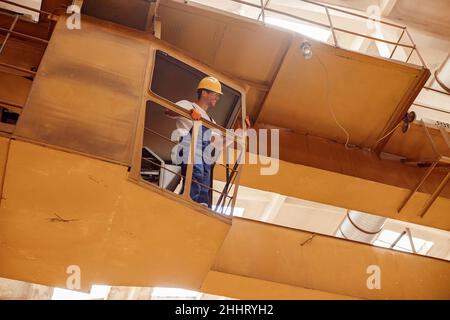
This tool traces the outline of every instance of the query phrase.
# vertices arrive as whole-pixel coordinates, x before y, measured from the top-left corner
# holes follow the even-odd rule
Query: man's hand
[[[245,121],[246,126],[247,128],[251,128],[251,124],[249,116],[246,116]],[[237,129],[242,129],[241,123],[242,121],[241,119],[243,118],[239,118],[237,122],[236,130]]]
[[[195,109],[191,109],[190,111],[191,117],[194,120],[200,120],[202,117],[201,113]]]

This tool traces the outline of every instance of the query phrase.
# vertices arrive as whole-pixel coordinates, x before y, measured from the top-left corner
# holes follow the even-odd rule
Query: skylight
[[[373,244],[376,246],[388,248],[397,240],[401,233],[396,232],[389,230],[383,230],[377,239]],[[412,237],[412,238],[416,252],[422,254],[426,254],[431,248],[434,244],[433,242],[422,239],[416,237]],[[397,243],[393,248],[393,249],[405,252],[413,252],[409,238],[406,233]]]
[[[324,42],[328,42],[327,41],[331,35],[331,31],[315,26],[310,25],[302,23],[289,21],[288,20],[271,17],[266,17],[265,20],[266,23],[272,25],[291,30],[306,36],[310,38]]]

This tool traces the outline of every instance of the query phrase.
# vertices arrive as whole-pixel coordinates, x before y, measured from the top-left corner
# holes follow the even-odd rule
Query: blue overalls
[[[211,171],[212,165],[211,160],[207,161],[206,156],[208,156],[208,149],[205,153],[205,149],[211,144],[211,130],[204,126],[199,127],[199,134],[195,151],[195,155],[193,167],[192,183],[191,184],[190,196],[192,200],[198,203],[205,204],[210,208],[212,203],[210,195],[210,189],[212,186]],[[182,137],[180,141],[181,149],[181,156],[183,160],[181,167],[181,174],[183,177],[183,185],[180,194],[183,194],[186,174],[187,170],[187,157],[183,155],[183,150],[189,150],[190,146],[192,133],[193,129],[191,128],[189,135]]]

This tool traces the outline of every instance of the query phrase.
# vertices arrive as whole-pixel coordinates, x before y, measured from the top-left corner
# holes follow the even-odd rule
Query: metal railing
[[[332,45],[338,48],[340,47],[345,48],[339,41],[338,33],[343,33],[387,44],[394,47],[390,52],[389,56],[382,56],[384,58],[401,61],[406,63],[410,63],[411,58],[415,52],[420,62],[420,66],[427,67],[425,62],[416,45],[413,40],[411,35],[406,26],[403,26],[380,19],[370,17],[345,10],[313,1],[307,0],[297,0],[303,2],[324,10],[324,17],[326,17],[327,23],[318,22],[299,15],[294,14],[272,8],[270,0],[262,0],[258,3],[254,3],[242,0],[229,0],[231,1],[246,6],[255,8],[261,11],[255,19],[265,24],[269,13],[277,14],[282,16],[300,21],[330,30],[333,41]],[[399,38],[395,41],[391,41],[375,36],[364,34],[357,31],[346,28],[337,27],[333,17],[332,12],[336,12],[342,15],[346,15],[371,21],[395,28],[400,32]],[[410,51],[405,60],[398,58],[393,58],[399,47],[403,48]],[[189,2],[197,2],[204,5],[203,1],[190,0]],[[403,43],[405,35],[410,44]],[[347,49],[360,52],[351,48],[346,48]]]
[[[164,164],[159,163],[149,158],[142,157],[142,160],[179,178],[184,187],[184,191],[179,195],[186,200],[194,202],[191,198],[191,188],[194,183],[210,191],[211,199],[211,210],[222,215],[233,216],[234,207],[236,202],[239,184],[239,179],[242,169],[241,161],[245,154],[245,146],[243,137],[228,131],[222,127],[204,119],[193,121],[186,110],[162,98],[160,101],[154,101],[158,106],[175,113],[177,117],[189,119],[193,123],[190,135],[188,160],[186,164],[186,171],[185,175],[170,169]],[[198,147],[199,131],[202,126],[222,136],[223,141],[232,139],[232,144],[223,144],[222,150],[215,149],[220,152],[215,157],[215,165],[225,169],[225,179],[223,188],[220,191],[214,188],[213,177],[210,186],[193,179],[193,168]],[[146,126],[144,129],[145,133],[153,137],[161,139],[169,145],[173,147],[179,144],[180,140],[175,141],[164,134]],[[235,157],[230,157],[231,152],[239,154]],[[223,161],[216,161],[220,158]],[[238,148],[234,148],[236,143]],[[231,164],[228,162],[232,158]],[[149,106],[146,111],[149,112]]]
[[[18,37],[38,42],[43,43],[47,45],[49,41],[48,40],[37,37],[13,30],[16,28],[18,21],[23,17],[23,14],[17,13],[11,13],[4,11],[0,9],[0,15],[7,16],[12,18],[12,22],[10,28],[6,29],[7,28],[0,27],[0,34],[6,34],[1,44],[0,49],[0,56],[5,48],[8,41],[12,35]],[[49,12],[44,11],[33,8],[28,6],[5,0],[0,0],[1,3],[3,3],[25,9],[45,15],[48,20],[51,21],[52,17],[56,15]],[[37,73],[35,71],[26,69],[21,67],[3,62],[0,62],[0,66],[8,70],[13,70],[21,72],[29,75],[33,78]]]
[[[417,184],[404,199],[398,208],[398,213],[401,213],[406,206],[417,192],[419,192],[421,188],[432,173],[440,165],[444,165],[442,169],[445,169],[445,174],[438,185],[420,210],[418,214],[421,218],[423,218],[437,199],[441,194],[450,180],[450,136],[448,130],[441,125],[425,124],[424,120],[421,120],[420,123],[427,138],[433,154],[431,157],[416,159],[406,159],[405,162],[416,163],[430,163],[429,167],[421,179]],[[442,139],[444,148],[439,147],[435,139],[440,136],[435,136],[430,133],[429,127],[435,129],[439,132]]]

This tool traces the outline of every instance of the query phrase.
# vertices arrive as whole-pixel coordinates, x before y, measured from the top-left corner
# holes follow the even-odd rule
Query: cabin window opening
[[[238,140],[237,136],[232,133],[227,136],[226,128],[231,128],[241,112],[241,93],[222,83],[221,84],[223,94],[218,102],[207,110],[200,120],[194,122],[188,110],[198,108],[197,86],[200,80],[208,75],[158,50],[156,56],[150,90],[157,96],[146,102],[145,125],[143,142],[140,174],[142,179],[160,188],[174,193],[224,215],[232,215],[233,197],[237,192],[236,178],[240,168],[238,159],[244,152],[239,153]],[[226,176],[225,186],[214,188],[214,174],[219,170],[226,170]],[[225,161],[233,151],[232,162]],[[194,130],[198,133],[196,139],[192,134]],[[192,163],[186,163],[190,154]],[[194,141],[195,140],[195,153],[192,152]]]
[[[19,113],[15,112],[16,111],[5,107],[0,107],[0,131],[5,133],[12,134],[19,117]]]
[[[160,50],[156,50],[155,55],[155,60],[150,88],[151,92],[174,103],[184,100],[193,101],[197,101],[197,86],[201,79],[209,75],[175,58]],[[241,111],[241,93],[221,82],[223,94],[215,107],[209,109],[207,113],[214,119],[217,124],[225,128],[232,128]]]

